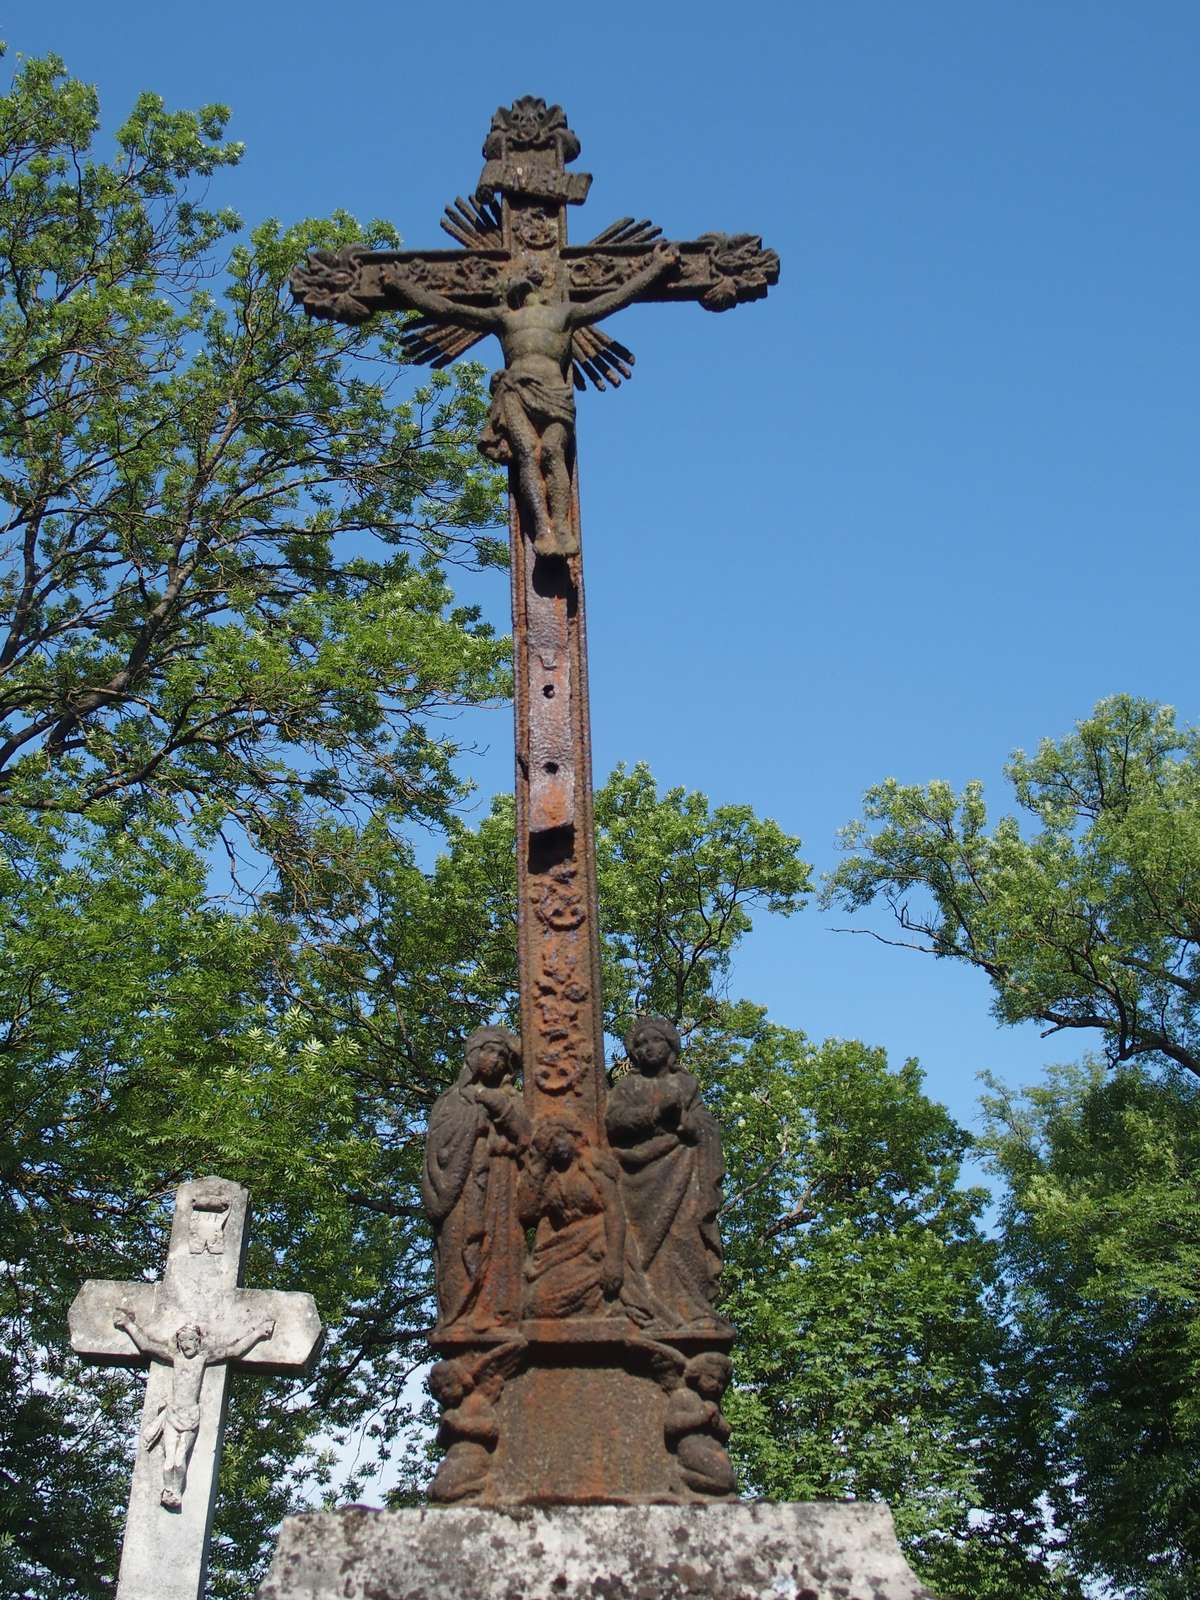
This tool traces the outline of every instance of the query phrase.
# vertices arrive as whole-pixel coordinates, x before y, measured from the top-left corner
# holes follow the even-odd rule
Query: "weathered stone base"
[[[803,1504],[731,1503],[700,1506],[592,1506],[498,1509],[451,1507],[382,1512],[360,1508],[288,1518],[283,1525],[273,1564],[257,1600],[593,1600],[875,1600],[934,1600],[909,1569],[896,1540],[890,1512],[881,1504],[816,1502]]]

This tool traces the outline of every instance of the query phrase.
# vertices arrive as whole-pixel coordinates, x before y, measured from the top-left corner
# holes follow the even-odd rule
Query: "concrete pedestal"
[[[593,1600],[854,1600],[935,1600],[910,1571],[897,1543],[890,1513],[884,1505],[815,1502],[806,1504],[728,1503],[700,1506],[569,1506],[501,1510],[472,1507],[376,1511],[360,1508],[288,1518],[283,1525],[273,1564],[257,1600]]]

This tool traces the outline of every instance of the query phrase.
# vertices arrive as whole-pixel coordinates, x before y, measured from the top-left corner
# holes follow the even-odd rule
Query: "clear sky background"
[[[580,400],[579,428],[596,771],[645,758],[659,779],[753,806],[799,836],[819,870],[836,861],[835,837],[873,781],[984,778],[997,810],[1008,807],[1000,770],[1010,750],[1066,733],[1100,696],[1121,690],[1168,701],[1196,721],[1197,363],[1200,296],[1200,9],[1190,0],[1118,5],[1099,0],[722,5],[377,4],[64,0],[3,21],[11,51],[62,53],[73,73],[98,84],[107,121],[147,87],[177,107],[224,100],[247,156],[212,192],[252,221],[349,211],[394,220],[411,246],[441,244],[441,206],[474,186],[492,109],[526,92],[561,102],[584,147],[576,168],[595,174],[590,201],[570,219],[580,242],[620,215],[650,216],[677,239],[712,230],[759,232],[782,256],[782,280],[767,300],[718,317],[689,306],[636,308],[613,329],[639,356],[633,384]],[[1099,1040],[996,1028],[982,978],[833,930],[847,919],[813,910],[758,926],[739,963],[732,987],[813,1036],[857,1036],[924,1063],[930,1091],[971,1124],[982,1068],[1021,1084]],[[483,795],[511,784],[511,718],[502,710],[481,722]],[[507,632],[507,580],[493,572],[477,593]]]

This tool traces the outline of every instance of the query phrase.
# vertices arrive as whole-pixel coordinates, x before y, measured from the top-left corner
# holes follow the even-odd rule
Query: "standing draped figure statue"
[[[678,1066],[680,1039],[676,1028],[664,1017],[644,1017],[637,1019],[624,1040],[632,1069],[616,1081],[609,1094],[606,1117],[608,1139],[621,1168],[620,1187],[626,1222],[625,1272],[621,1300],[632,1320],[657,1332],[729,1331],[715,1314],[716,1285],[723,1258],[717,1222],[724,1168],[717,1123],[702,1101],[696,1078]]]
[[[454,1085],[437,1099],[430,1116],[421,1199],[434,1226],[439,1331],[461,1322],[480,1331],[517,1322],[521,1315],[524,1242],[516,1207],[519,1159],[529,1137],[529,1123],[513,1076],[520,1062],[520,1040],[502,1027],[477,1029],[466,1042],[466,1063]]]

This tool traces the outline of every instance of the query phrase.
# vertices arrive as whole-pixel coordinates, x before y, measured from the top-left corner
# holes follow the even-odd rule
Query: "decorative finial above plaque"
[[[580,154],[580,142],[567,124],[565,114],[559,105],[548,106],[543,98],[526,95],[496,111],[482,151],[486,162],[475,193],[478,200],[497,194],[514,199],[538,199],[577,204],[585,202],[592,179],[589,173],[566,173],[563,168]]]

